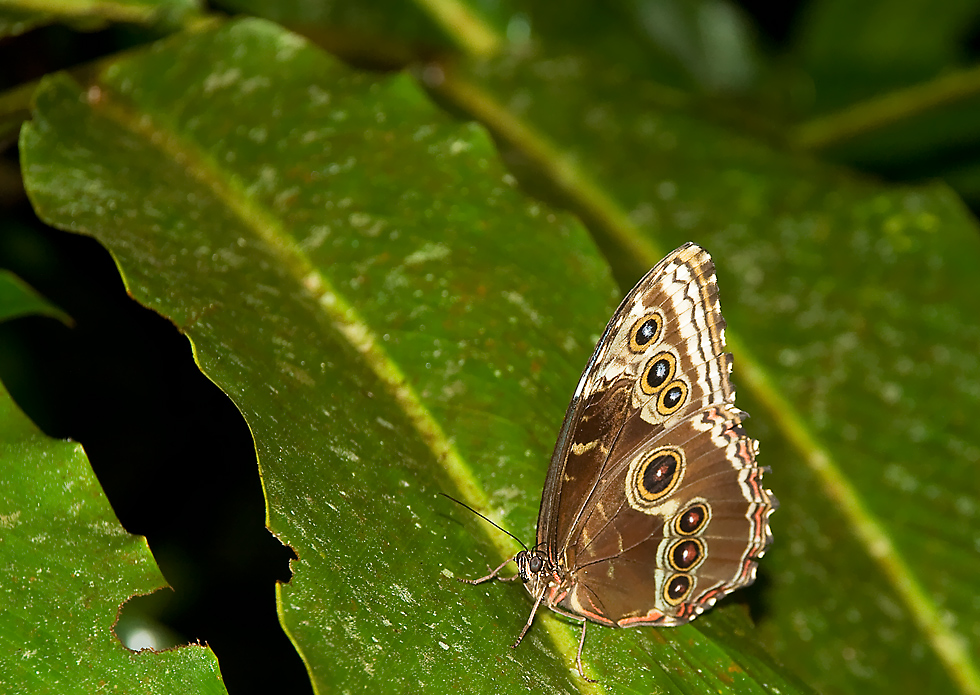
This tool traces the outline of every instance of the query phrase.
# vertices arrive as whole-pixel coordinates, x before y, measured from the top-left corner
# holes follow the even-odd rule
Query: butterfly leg
[[[579,674],[586,682],[597,683],[598,681],[585,676],[582,664],[582,653],[584,644],[586,629],[588,622],[587,620],[582,620],[582,631],[577,652],[576,663]]]
[[[552,610],[562,615],[575,620],[582,620],[582,631],[578,648],[576,661],[577,669],[581,677],[588,682],[597,683],[598,681],[585,676],[582,664],[581,658],[584,645],[586,627],[588,621],[581,618],[581,617],[565,611],[553,606]]]
[[[542,591],[537,598],[527,621],[514,644],[511,645],[512,648],[516,648],[520,644],[531,625],[536,612],[545,595],[545,590]]]
[[[501,570],[515,558],[510,558],[506,560],[489,574],[483,577],[476,579],[458,578],[459,581],[470,584],[479,584],[493,579],[498,578],[502,581],[511,581],[518,575],[514,575],[514,577],[499,578],[498,575]]]

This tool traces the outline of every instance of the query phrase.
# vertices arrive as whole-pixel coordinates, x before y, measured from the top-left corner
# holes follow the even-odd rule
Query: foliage
[[[976,466],[980,456],[972,416],[980,404],[980,299],[975,280],[980,251],[974,220],[959,196],[974,202],[970,149],[952,162],[940,155],[974,138],[975,71],[955,48],[974,9],[963,4],[810,2],[782,56],[768,56],[741,10],[721,1],[528,4],[267,3],[241,0],[221,9],[265,18],[228,19],[185,2],[78,3],[43,13],[11,3],[0,29],[25,41],[51,23],[87,29],[129,22],[128,49],[0,95],[0,134],[19,128],[20,177],[34,213],[50,227],[93,237],[110,252],[130,296],[168,319],[190,341],[198,368],[240,409],[254,441],[270,530],[296,553],[291,581],[278,587],[278,614],[317,691],[388,690],[686,692],[980,692]],[[619,296],[665,252],[691,238],[707,248],[716,261],[740,399],[782,507],[772,519],[776,541],[760,567],[762,580],[690,625],[673,629],[589,630],[584,658],[595,687],[573,673],[577,628],[558,616],[540,614],[521,648],[507,649],[531,606],[515,585],[459,585],[515,552],[514,544],[438,495],[457,495],[524,539],[533,538],[539,490],[570,389]],[[43,493],[43,506],[13,496],[0,517],[4,566],[20,592],[41,562],[55,587],[80,602],[73,572],[92,572],[93,606],[49,619],[49,598],[9,591],[7,608],[24,604],[22,623],[0,623],[0,639],[30,653],[23,625],[44,624],[50,647],[96,624],[101,678],[131,692],[173,687],[134,675],[134,663],[191,681],[214,657],[200,646],[130,658],[109,636],[119,602],[160,584],[147,556],[104,562],[116,545],[139,549],[142,540],[120,532],[84,460],[32,428],[10,404],[11,442],[31,430],[32,445],[2,458],[3,478]],[[85,677],[37,671],[21,657],[3,656],[0,680],[53,692],[91,692]],[[63,523],[87,499],[100,511],[92,546],[24,544]],[[15,279],[0,288],[9,316],[51,311]],[[51,447],[85,485],[63,489],[46,481],[63,469],[36,463]],[[8,252],[7,265],[30,277],[29,255]],[[884,184],[866,171],[905,178]],[[938,171],[949,182],[917,183]]]

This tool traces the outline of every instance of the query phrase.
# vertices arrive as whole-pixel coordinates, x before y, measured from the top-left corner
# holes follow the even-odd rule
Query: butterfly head
[[[531,594],[536,596],[541,594],[542,590],[560,580],[555,567],[544,551],[536,550],[521,550],[514,559],[517,564],[519,576]]]

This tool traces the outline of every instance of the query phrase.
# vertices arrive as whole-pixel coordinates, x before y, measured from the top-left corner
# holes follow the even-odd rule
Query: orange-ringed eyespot
[[[641,377],[641,390],[648,395],[653,395],[666,383],[673,378],[676,368],[676,357],[668,352],[660,352],[649,359]]]
[[[707,523],[709,516],[709,512],[705,503],[697,503],[688,508],[674,519],[674,528],[677,533],[681,535],[692,535],[698,533]]]
[[[685,572],[690,570],[700,563],[705,555],[704,547],[701,541],[696,539],[686,539],[678,542],[673,545],[668,552],[669,561],[672,567],[676,570]]]
[[[665,601],[672,606],[678,605],[687,597],[691,590],[692,586],[692,581],[690,576],[685,574],[674,574],[665,584],[663,593]]]
[[[641,464],[637,478],[640,496],[647,501],[654,501],[664,496],[671,491],[679,480],[683,463],[680,453],[673,449],[664,449],[656,452]]]
[[[680,380],[674,380],[662,391],[658,397],[657,406],[658,413],[665,416],[672,414],[678,410],[686,401],[688,390],[687,384]]]
[[[631,329],[629,343],[630,350],[634,352],[641,352],[649,346],[656,343],[659,339],[662,331],[663,321],[659,314],[651,314],[636,321]]]

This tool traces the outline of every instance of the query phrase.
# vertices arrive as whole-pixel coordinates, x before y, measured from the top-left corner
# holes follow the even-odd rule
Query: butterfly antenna
[[[447,494],[439,492],[441,493],[438,493],[467,509],[493,526],[518,542],[526,552],[528,550],[527,546],[518,537],[506,530],[490,519],[463,502]]]

